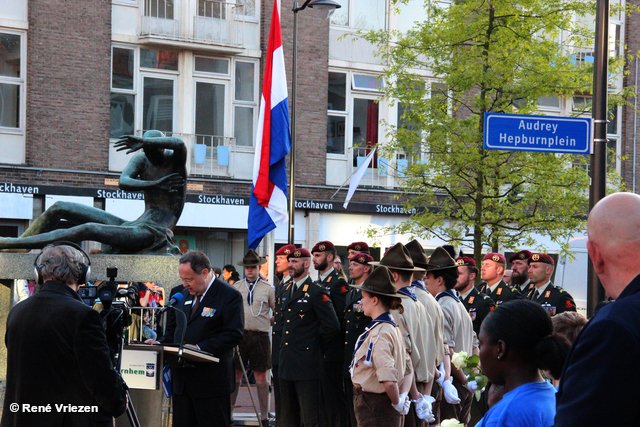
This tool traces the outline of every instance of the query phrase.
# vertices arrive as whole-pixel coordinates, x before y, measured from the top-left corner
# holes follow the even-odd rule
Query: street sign
[[[517,151],[527,151],[583,154],[591,154],[592,148],[592,118],[574,118],[551,116],[519,115],[515,114],[485,113],[484,122],[484,142],[483,147],[487,149]]]

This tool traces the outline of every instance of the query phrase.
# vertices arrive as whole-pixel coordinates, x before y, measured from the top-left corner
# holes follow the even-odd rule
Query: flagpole
[[[295,212],[295,153],[296,131],[296,98],[297,76],[297,38],[298,16],[298,11],[301,10],[298,6],[297,0],[293,7],[294,16],[293,31],[293,46],[292,69],[292,86],[291,109],[291,147],[289,155],[289,167],[290,171],[289,184],[289,201],[288,199],[289,211],[288,244],[295,244],[295,226],[294,222]],[[309,2],[307,1],[304,6]]]

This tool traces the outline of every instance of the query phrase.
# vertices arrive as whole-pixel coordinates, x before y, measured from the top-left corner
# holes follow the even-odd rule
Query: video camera
[[[102,304],[105,310],[110,310],[112,305],[125,308],[131,308],[139,305],[139,291],[136,284],[123,281],[115,281],[118,271],[117,267],[107,267],[106,275],[109,280],[102,282],[98,287],[94,286],[84,285],[79,287],[78,294],[87,305],[93,306],[98,298]]]

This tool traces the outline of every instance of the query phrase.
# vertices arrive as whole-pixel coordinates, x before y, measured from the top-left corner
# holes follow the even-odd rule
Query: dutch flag
[[[248,234],[249,248],[255,249],[266,234],[281,224],[288,223],[287,198],[287,177],[285,159],[291,148],[291,140],[287,89],[281,30],[278,9],[278,1],[275,0],[269,38],[256,141],[253,175],[253,183],[250,201],[248,223]]]

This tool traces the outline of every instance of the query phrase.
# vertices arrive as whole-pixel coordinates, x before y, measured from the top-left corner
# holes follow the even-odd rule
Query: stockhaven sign
[[[486,149],[516,151],[526,151],[583,154],[592,154],[592,118],[576,118],[495,113],[485,113],[484,120],[484,140],[483,147]]]

